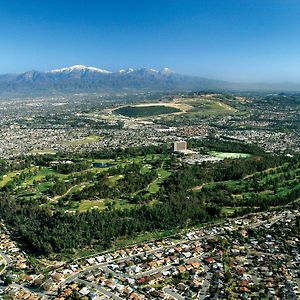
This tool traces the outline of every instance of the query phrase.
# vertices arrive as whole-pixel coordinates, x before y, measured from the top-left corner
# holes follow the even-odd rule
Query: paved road
[[[79,277],[91,271],[107,267],[108,263],[109,264],[125,261],[132,258],[142,255],[146,254],[150,254],[158,251],[163,250],[166,248],[171,247],[171,245],[166,246],[158,248],[152,250],[139,253],[129,256],[126,257],[113,260],[103,263],[94,265],[86,268],[77,273],[72,275],[66,279],[63,283],[60,284],[60,287],[63,287],[68,284],[75,280]],[[184,244],[185,243],[189,243],[202,240],[209,238],[225,233],[226,232],[222,230],[216,234],[212,234],[190,240],[181,240],[176,242],[176,245]],[[141,275],[142,276],[150,275],[154,271],[154,273],[156,273],[160,271],[150,270],[150,271],[145,272],[147,273]],[[172,265],[166,265],[163,270],[167,269],[172,267]],[[148,273],[146,272],[150,272],[150,274],[146,274]],[[137,277],[138,275],[134,276]]]
[[[8,264],[10,264],[12,261],[11,260],[5,253],[1,252],[0,253],[0,254],[6,262]]]
[[[84,280],[79,279],[75,280],[79,283],[84,284],[86,286],[88,286],[95,289],[106,296],[107,296],[116,300],[123,300],[123,299],[109,291],[98,285]]]
[[[179,300],[184,300],[186,299],[171,289],[169,288],[164,288],[163,291],[167,294],[171,296],[173,298]]]
[[[138,274],[131,276],[134,278],[138,278],[155,274],[161,272],[166,271],[170,269],[176,265],[176,264],[173,263],[173,264],[164,265],[164,266],[146,271],[142,273],[138,273]],[[184,259],[184,262],[187,263],[196,262],[201,262],[201,258],[207,253],[202,253],[200,256],[188,258],[189,259]]]
[[[74,274],[69,277],[63,282],[62,282],[60,286],[63,287],[68,284],[75,280],[79,277],[94,270],[105,268],[110,264],[124,261],[137,257],[145,253],[148,254],[156,252],[164,249],[164,247],[160,247],[146,252],[136,254],[122,258],[115,259],[108,262],[105,262],[100,264],[96,264],[92,266],[86,268],[77,273]]]
[[[205,272],[206,272],[206,276],[203,282],[203,284],[199,294],[200,294],[198,299],[203,300],[209,295],[209,290],[211,278],[211,273],[208,272],[209,268],[206,266],[204,266]]]
[[[12,261],[11,260],[5,253],[1,252],[0,253],[0,257],[1,255],[5,262],[5,265],[3,269],[2,270],[1,272],[0,270],[0,275],[2,275],[5,271],[8,265],[10,265]]]

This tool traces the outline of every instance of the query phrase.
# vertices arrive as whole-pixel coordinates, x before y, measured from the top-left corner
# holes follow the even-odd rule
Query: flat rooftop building
[[[175,143],[174,141],[173,147],[173,151],[176,152],[185,152],[187,149],[187,142],[185,141],[176,141]]]

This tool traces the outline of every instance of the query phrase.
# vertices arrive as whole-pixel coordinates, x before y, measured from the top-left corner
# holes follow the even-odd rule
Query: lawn
[[[214,157],[215,157],[223,159],[229,158],[230,159],[243,158],[247,158],[251,156],[250,154],[246,153],[239,153],[223,152],[211,151],[207,153]]]
[[[234,214],[236,210],[237,210],[241,207],[222,207],[222,213],[227,216],[230,216]]]
[[[106,163],[110,164],[111,163],[115,163],[115,160],[111,159],[94,159],[90,162],[93,163]]]

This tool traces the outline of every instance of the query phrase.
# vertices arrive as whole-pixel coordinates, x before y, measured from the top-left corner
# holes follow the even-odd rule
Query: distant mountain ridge
[[[235,83],[219,80],[210,79],[194,76],[184,75],[172,72],[169,68],[158,70],[147,68],[120,70],[115,72],[94,67],[89,67],[82,65],[75,65],[68,67],[43,72],[41,71],[30,71],[18,74],[8,74],[0,75],[0,96],[26,96],[47,95],[81,93],[110,92],[116,92],[132,90],[171,91],[221,90],[255,90],[259,91],[263,90],[270,91],[300,91],[300,84],[294,83],[268,84],[270,83]]]
[[[65,93],[91,92],[108,91],[119,91],[131,89],[134,90],[185,90],[222,88],[228,84],[224,81],[214,80],[193,76],[183,75],[172,72],[170,69],[166,68],[159,70],[145,68],[121,70],[114,72],[93,67],[89,67],[81,65],[72,66],[43,72],[39,71],[30,71],[18,74],[10,74],[0,75],[0,95],[27,95]]]

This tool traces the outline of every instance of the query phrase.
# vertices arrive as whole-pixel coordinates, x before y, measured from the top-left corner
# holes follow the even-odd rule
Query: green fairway
[[[116,184],[118,180],[122,179],[123,178],[125,177],[121,174],[120,175],[116,175],[109,177],[110,182],[114,184]]]
[[[31,185],[35,182],[39,182],[43,180],[47,175],[51,175],[56,174],[51,168],[44,167],[40,167],[37,172],[34,176],[27,178],[26,179],[24,182],[26,185]]]
[[[3,176],[2,175],[2,180],[0,180],[0,188],[4,187],[9,181],[15,177],[21,172],[18,171],[14,171],[16,172],[11,172]]]
[[[147,189],[150,193],[154,194],[158,192],[160,188],[160,184],[167,178],[171,175],[171,172],[168,171],[161,168],[157,170],[158,178],[151,183],[148,187]]]
[[[143,175],[149,172],[152,168],[152,166],[148,164],[146,165],[144,165],[141,169],[141,171],[140,171],[142,175]]]
[[[80,213],[81,212],[84,212],[90,210],[91,208],[104,209],[105,209],[105,205],[103,200],[85,200],[81,202],[78,209]]]
[[[0,188],[4,187],[6,185],[12,180],[16,177],[20,175],[24,172],[29,171],[33,171],[37,169],[34,167],[30,167],[32,168],[29,168],[17,171],[10,172],[2,176],[2,181],[0,178]],[[26,181],[25,184],[27,184]]]

